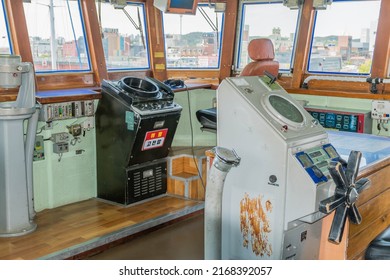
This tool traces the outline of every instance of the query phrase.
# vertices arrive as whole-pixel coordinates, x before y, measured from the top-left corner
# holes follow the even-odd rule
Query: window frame
[[[149,45],[149,31],[148,33],[149,28],[147,20],[147,9],[146,4],[145,2],[127,1],[126,2],[128,6],[142,6],[143,10],[143,15],[142,17],[144,25],[143,26],[145,44],[147,55],[146,57],[147,61],[147,65],[146,67],[124,68],[112,68],[106,67],[109,74],[114,73],[126,72],[131,71],[146,71],[151,69],[151,49]],[[104,58],[107,66],[107,61],[105,57]],[[107,3],[110,2],[106,0],[105,2]]]
[[[245,66],[242,68],[240,68],[240,55],[242,47],[241,40],[243,33],[243,25],[245,18],[244,13],[245,11],[244,6],[255,5],[267,5],[282,4],[283,6],[283,1],[279,0],[244,0],[240,1],[238,13],[237,26],[237,37],[235,45],[234,68],[236,72],[241,72]],[[290,60],[290,69],[283,69],[279,68],[279,73],[286,74],[291,73],[293,68],[295,57],[295,52],[296,48],[297,40],[302,9],[299,9],[296,21],[296,26],[295,30],[292,50],[292,54]],[[288,9],[287,7],[284,8]]]
[[[66,70],[68,69],[60,70],[45,70],[41,71],[36,69],[35,70],[36,75],[58,74],[63,73],[65,74],[70,73],[90,73],[92,70],[92,62],[89,43],[87,37],[85,20],[82,8],[82,0],[74,0],[72,1],[77,1],[77,4],[79,8],[79,12],[80,20],[82,28],[82,33],[84,40],[87,58],[88,69],[72,70]],[[31,49],[31,45],[29,44],[30,45],[30,49]]]
[[[225,22],[225,13],[223,13],[221,20],[220,28],[218,31],[219,44],[218,53],[218,62],[216,67],[166,67],[167,72],[168,71],[178,71],[182,70],[189,71],[211,71],[220,70],[221,68],[222,51],[223,45],[224,36]],[[167,50],[166,39],[165,41],[166,35],[164,25],[164,16],[162,16],[162,31],[164,39],[164,50],[165,58],[167,58]],[[196,10],[200,6],[208,7],[208,4],[203,2],[198,2],[198,4]],[[188,15],[186,16],[190,16],[192,15]]]
[[[363,77],[368,77],[372,75],[373,64],[375,55],[375,47],[373,50],[371,61],[371,65],[370,72],[368,73],[363,73],[341,72],[337,72],[315,71],[310,71],[309,69],[310,65],[310,61],[312,54],[312,49],[314,41],[314,37],[316,26],[318,11],[315,11],[314,16],[313,25],[312,30],[310,35],[309,33],[310,39],[310,43],[308,49],[308,53],[306,65],[305,73],[309,75],[325,75],[340,76]],[[385,0],[333,0],[332,4],[335,2],[367,2],[371,1],[380,2],[379,12],[378,15],[378,20],[377,29],[378,31],[379,25],[379,20],[381,12],[381,2]],[[351,5],[354,3],[350,3]]]

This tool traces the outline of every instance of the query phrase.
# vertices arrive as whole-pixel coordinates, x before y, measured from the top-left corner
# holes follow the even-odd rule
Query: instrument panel
[[[297,153],[295,156],[316,184],[322,182],[326,182],[330,177],[328,169],[329,162],[333,160],[338,161],[340,157],[335,148],[330,144],[328,144],[321,146],[312,148],[302,152]]]

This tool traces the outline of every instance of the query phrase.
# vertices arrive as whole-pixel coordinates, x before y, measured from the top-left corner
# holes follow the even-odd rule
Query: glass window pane
[[[326,10],[318,10],[316,17],[308,69],[311,72],[341,73],[356,74],[370,74],[375,41],[375,37],[378,21],[380,6],[380,1],[339,1],[335,0]]]
[[[131,69],[144,69],[149,68],[148,43],[147,33],[145,32],[146,24],[144,8],[144,4],[129,3],[124,9],[119,8],[115,10],[114,5],[107,3],[99,3],[98,1],[97,6],[98,13],[101,21],[103,47],[108,70]]]
[[[0,37],[0,54],[11,54],[10,39],[9,37],[7,25],[5,19],[6,16],[3,4],[3,1],[0,1]]]
[[[81,9],[79,1],[60,0],[31,0],[31,3],[24,3],[24,10],[26,18],[30,42],[31,49],[33,57],[35,70],[39,72],[68,71],[85,71],[90,70],[90,64],[81,13]]]
[[[164,22],[165,45],[167,64],[167,68],[184,68],[188,69],[213,68],[219,68],[221,39],[223,18],[223,14],[214,12],[214,9],[204,5],[199,5],[195,16],[194,15],[164,14],[163,18]]]
[[[274,45],[275,53],[275,60],[279,62],[279,66],[280,72],[286,71],[290,71],[296,33],[299,11],[297,10],[291,10],[282,4],[282,2],[274,2],[270,3],[258,2],[256,3],[244,3],[242,7],[242,15],[240,36],[238,50],[238,57],[236,65],[237,69],[243,69],[251,60],[248,55],[247,48],[250,41],[257,38],[267,38],[271,39]]]

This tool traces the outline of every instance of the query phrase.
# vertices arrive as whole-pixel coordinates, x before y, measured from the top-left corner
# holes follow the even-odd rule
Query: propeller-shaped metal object
[[[361,216],[356,206],[356,202],[359,196],[359,194],[371,184],[370,180],[366,178],[361,178],[356,183],[362,153],[358,151],[351,151],[345,169],[343,168],[343,164],[338,161],[334,161],[330,162],[330,166],[328,167],[330,174],[336,185],[335,194],[332,196],[320,202],[319,211],[323,213],[328,214],[335,210],[335,214],[329,234],[328,240],[334,243],[339,244],[341,241],[347,217],[349,218],[349,221],[355,224],[360,224],[362,220]]]

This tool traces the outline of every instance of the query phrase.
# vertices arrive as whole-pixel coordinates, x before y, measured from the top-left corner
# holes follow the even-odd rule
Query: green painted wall
[[[175,102],[181,105],[183,109],[172,146],[177,147],[182,146],[191,147],[193,141],[194,146],[216,146],[216,133],[205,131],[201,131],[199,122],[196,117],[196,111],[200,109],[205,109],[213,107],[213,100],[216,96],[216,90],[198,89],[195,90],[179,92],[175,93]],[[191,125],[193,130],[193,140],[191,139]]]
[[[85,137],[81,136],[79,141],[74,146],[69,143],[69,152],[63,154],[60,161],[59,155],[53,152],[53,142],[49,140],[44,141],[45,159],[40,161],[34,161],[33,166],[34,190],[34,204],[36,212],[48,208],[52,208],[71,203],[84,200],[92,197],[96,197],[96,158],[95,129],[85,132]],[[85,118],[73,119],[57,121],[53,121],[53,128],[49,130],[44,129],[37,135],[42,135],[45,139],[49,139],[53,133],[64,132],[69,132],[66,126],[83,122]],[[45,126],[45,122],[38,122],[38,133],[40,129]],[[76,150],[82,150],[81,154],[76,155]]]

